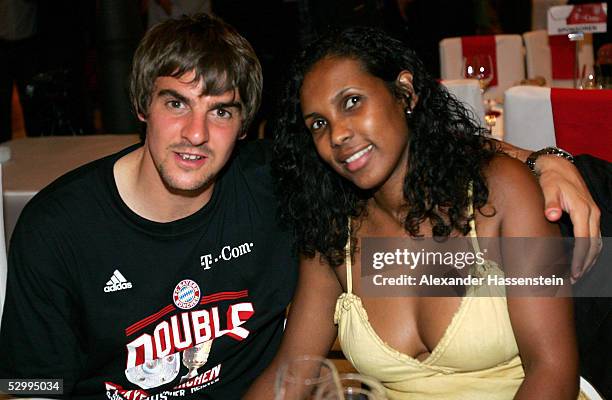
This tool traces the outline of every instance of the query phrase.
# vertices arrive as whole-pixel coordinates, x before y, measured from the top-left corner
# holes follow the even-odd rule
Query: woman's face
[[[406,104],[393,95],[384,81],[364,71],[358,61],[348,58],[324,58],[317,62],[306,75],[300,93],[303,118],[311,134],[318,153],[335,171],[362,189],[377,189],[391,181],[403,182],[407,166],[407,153],[408,130],[405,114]],[[405,71],[406,76],[411,80],[411,75]]]

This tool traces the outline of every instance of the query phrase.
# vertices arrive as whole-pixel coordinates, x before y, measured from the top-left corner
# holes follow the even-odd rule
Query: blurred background
[[[146,28],[165,19],[203,11],[215,13],[234,26],[252,43],[264,67],[264,100],[257,119],[248,136],[264,135],[261,121],[265,121],[274,105],[274,96],[289,60],[300,46],[331,26],[368,25],[383,28],[415,49],[434,76],[440,77],[439,42],[443,38],[478,34],[523,33],[541,24],[533,6],[543,2],[548,6],[581,2],[561,0],[260,0],[0,0],[0,110],[0,141],[29,136],[73,135],[138,133],[142,128],[132,112],[127,93],[127,87],[132,55]],[[610,41],[595,37],[595,41]]]

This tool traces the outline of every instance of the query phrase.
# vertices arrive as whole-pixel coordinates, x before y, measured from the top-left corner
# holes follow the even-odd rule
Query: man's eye
[[[231,118],[231,113],[228,111],[224,109],[218,109],[216,110],[216,114],[218,117],[225,118]]]
[[[347,109],[347,110],[352,108],[360,102],[360,96],[349,96],[351,97],[347,98],[344,104],[344,108]]]
[[[169,107],[175,109],[179,109],[184,108],[184,106],[182,102],[177,100],[171,100],[167,103]]]

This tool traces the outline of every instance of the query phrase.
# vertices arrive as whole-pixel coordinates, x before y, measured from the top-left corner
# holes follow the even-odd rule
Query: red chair
[[[612,162],[612,90],[587,90],[533,87],[524,86],[511,88],[505,93],[504,116],[504,141],[530,149],[536,149],[547,146],[558,146],[574,154],[588,154]]]
[[[527,78],[532,79],[541,75],[546,81],[547,86],[572,88],[573,84],[575,64],[575,50],[578,45],[578,79],[582,78],[583,68],[585,75],[593,72],[594,59],[593,54],[592,35],[586,34],[584,40],[579,42],[570,42],[567,36],[562,35],[550,36],[545,30],[529,31],[523,35],[526,51]]]
[[[524,57],[524,51],[520,35],[492,35],[488,36],[470,36],[446,38],[439,43],[441,75],[442,80],[461,79],[465,78],[463,70],[463,57],[484,54],[491,56],[494,71],[493,80],[483,96],[488,99],[501,98],[505,90],[518,83],[525,78]]]

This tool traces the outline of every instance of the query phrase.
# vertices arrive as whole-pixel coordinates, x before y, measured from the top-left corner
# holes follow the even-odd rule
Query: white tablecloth
[[[8,245],[14,227],[21,212],[26,203],[40,190],[65,173],[88,162],[113,153],[139,141],[138,135],[93,135],[89,136],[60,136],[16,139],[2,144],[9,147],[11,151],[11,156],[10,160],[2,164],[3,176],[2,182],[4,206],[4,225],[6,241]]]

